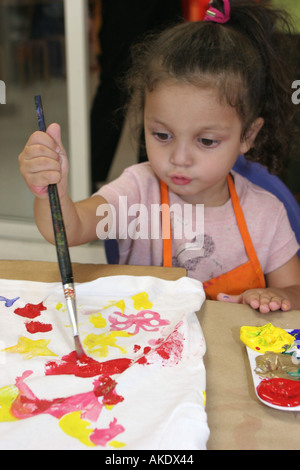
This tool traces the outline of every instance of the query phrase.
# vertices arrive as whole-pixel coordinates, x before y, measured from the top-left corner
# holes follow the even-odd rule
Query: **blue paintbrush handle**
[[[48,186],[48,192],[50,204],[53,225],[56,248],[59,266],[63,285],[73,283],[73,277],[72,268],[67,240],[59,198],[57,189],[57,185],[52,184]]]
[[[53,225],[56,248],[58,260],[62,281],[64,285],[66,284],[73,283],[73,277],[72,268],[66,234],[64,224],[57,188],[56,184],[50,184],[48,187],[48,192],[50,204]],[[40,95],[35,95],[35,103],[38,120],[39,130],[45,132],[46,128],[41,97]]]

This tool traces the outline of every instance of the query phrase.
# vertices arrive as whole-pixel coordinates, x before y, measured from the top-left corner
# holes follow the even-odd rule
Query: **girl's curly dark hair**
[[[261,116],[264,120],[264,125],[256,139],[254,147],[250,149],[246,156],[250,160],[259,162],[268,167],[271,172],[279,172],[289,152],[293,136],[293,119],[295,107],[291,99],[291,87],[294,77],[291,63],[287,60],[289,50],[287,45],[291,32],[290,21],[286,13],[266,5],[247,0],[231,0],[231,19],[224,24],[205,21],[189,23],[185,22],[148,38],[133,49],[132,61],[133,65],[127,77],[127,83],[134,112],[143,112],[146,91],[152,91],[161,81],[170,80],[181,81],[208,88],[217,86],[221,101],[235,107],[241,119],[243,127],[242,139],[256,118]]]

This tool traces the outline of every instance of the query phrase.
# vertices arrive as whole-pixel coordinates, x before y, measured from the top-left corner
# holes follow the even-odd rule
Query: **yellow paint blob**
[[[118,308],[122,311],[122,313],[123,315],[126,307],[124,299],[119,301],[111,301],[111,303],[103,308],[103,310],[111,307],[114,306]]]
[[[111,447],[116,448],[121,448],[125,446],[126,445],[125,443],[114,440],[113,440],[108,443]]]
[[[250,348],[261,353],[268,351],[272,351],[278,353],[283,352],[292,345],[295,340],[295,338],[284,330],[280,328],[274,326],[270,323],[260,327],[246,326],[241,327],[240,332],[240,340]]]
[[[90,315],[89,320],[95,327],[96,328],[101,328],[105,327],[107,323],[105,319],[101,314],[102,313],[98,313]]]
[[[107,410],[111,410],[115,405],[104,405]]]
[[[88,429],[88,426],[90,426],[90,422],[86,420],[81,419],[81,411],[77,411],[68,414],[63,417],[59,420],[59,425],[62,430],[68,435],[79,440],[80,442],[89,447],[96,447],[95,444],[90,441],[89,437],[93,431],[93,429]]]
[[[17,397],[19,393],[18,388],[13,385],[9,385],[11,386],[6,386],[0,389],[0,422],[5,422],[14,421],[18,420],[13,415],[10,410],[13,403]]]
[[[133,335],[124,331],[113,331],[111,332],[98,335],[92,334],[87,335],[84,341],[84,345],[87,350],[89,354],[98,356],[99,357],[106,357],[109,352],[109,347],[118,348],[122,353],[126,354],[126,349],[116,344],[117,337],[129,337]]]
[[[141,293],[134,295],[132,298],[134,302],[134,308],[137,310],[143,310],[150,309],[153,307],[153,303],[149,301],[149,297],[147,293],[145,292],[141,292]]]
[[[17,344],[14,346],[2,350],[11,353],[17,353],[21,354],[25,356],[25,358],[30,359],[37,356],[58,356],[46,347],[49,344],[50,340],[43,340],[45,339],[37,340],[32,340],[28,338],[24,337],[20,337]]]
[[[202,394],[203,392],[204,402],[204,407],[206,405],[207,397],[206,392],[204,389],[203,391]]]

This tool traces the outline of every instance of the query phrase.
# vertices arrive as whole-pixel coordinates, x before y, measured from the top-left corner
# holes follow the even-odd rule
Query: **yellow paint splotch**
[[[24,337],[20,337],[17,344],[11,347],[2,350],[11,353],[18,353],[22,355],[27,359],[30,359],[37,356],[58,356],[46,347],[49,344],[50,340],[43,340],[45,339],[37,340],[32,340],[28,338]]]
[[[11,386],[6,386],[0,389],[0,422],[4,422],[15,421],[17,420],[10,411],[11,409],[12,404],[18,396],[19,392],[17,387],[13,385],[9,385]]]
[[[150,309],[153,307],[153,303],[149,301],[149,297],[147,293],[145,292],[141,292],[141,293],[134,295],[132,298],[134,302],[134,308],[137,310],[143,310]]]
[[[90,422],[81,418],[81,414],[80,410],[75,412],[72,412],[66,415],[59,420],[59,425],[62,430],[68,435],[72,437],[77,439],[85,445],[89,447],[95,447],[95,444],[91,442],[89,438],[94,429],[88,429]]]
[[[278,327],[274,327],[271,323],[265,325],[260,327],[248,326],[242,326],[240,330],[240,338],[242,342],[252,349],[261,352],[259,353],[264,353],[267,351],[271,351],[279,353],[283,351],[292,345],[295,340],[295,338],[284,330]]]
[[[126,307],[125,302],[124,300],[120,300],[118,301],[111,301],[111,303],[103,308],[103,310],[111,307],[114,306],[118,308],[122,311],[122,313],[123,315]]]
[[[105,319],[101,314],[102,313],[96,313],[91,315],[90,314],[89,320],[95,327],[96,328],[103,328],[105,327],[107,323]]]
[[[113,440],[108,443],[109,445],[110,446],[117,449],[117,448],[121,448],[127,445],[123,442],[118,441],[114,440]]]
[[[112,331],[112,332],[100,334],[101,335],[90,334],[86,336],[83,342],[86,349],[89,354],[98,356],[99,357],[106,357],[109,352],[109,347],[118,348],[122,353],[126,354],[126,349],[116,344],[118,337],[128,337],[133,335],[124,331]]]

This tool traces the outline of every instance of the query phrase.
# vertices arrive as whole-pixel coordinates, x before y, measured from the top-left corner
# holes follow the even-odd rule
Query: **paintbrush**
[[[73,331],[76,352],[79,359],[85,354],[80,341],[78,328],[77,317],[76,294],[75,296],[74,282],[72,268],[67,240],[58,192],[56,184],[50,184],[48,187],[48,192],[52,218],[54,233],[57,255],[66,303]],[[36,94],[35,99],[35,104],[38,120],[39,130],[45,132],[46,132],[46,128],[42,103],[41,96]]]

